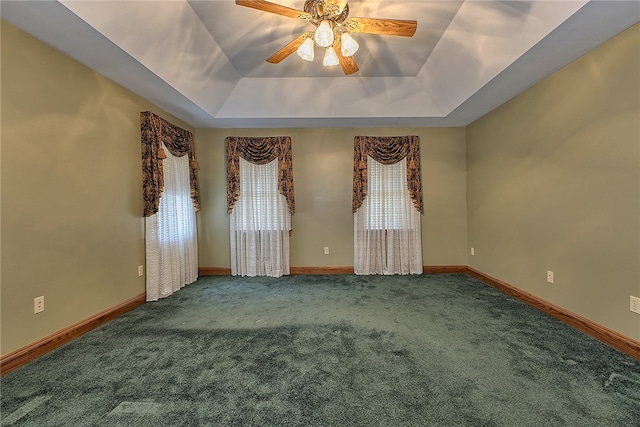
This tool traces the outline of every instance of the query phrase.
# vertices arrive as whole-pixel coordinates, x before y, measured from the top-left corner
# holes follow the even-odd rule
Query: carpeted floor
[[[640,426],[640,363],[464,274],[413,276],[302,276],[271,278],[204,277],[170,297],[156,303],[148,303],[61,348],[1,378],[1,426],[485,426]]]

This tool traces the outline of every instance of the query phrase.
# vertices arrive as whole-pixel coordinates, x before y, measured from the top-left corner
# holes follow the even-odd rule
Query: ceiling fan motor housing
[[[349,7],[346,1],[342,10],[336,3],[329,3],[324,0],[306,0],[304,6],[304,11],[311,15],[313,17],[310,21],[313,25],[318,26],[323,21],[330,21],[336,24],[342,24],[348,18],[349,12]]]

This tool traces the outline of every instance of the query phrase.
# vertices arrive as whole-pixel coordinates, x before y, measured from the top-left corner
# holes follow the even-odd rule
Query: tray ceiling
[[[419,26],[413,38],[364,34],[353,34],[362,48],[354,55],[361,71],[345,77],[339,67],[323,67],[320,60],[304,62],[294,54],[275,66],[264,60],[301,33],[315,28],[311,24],[235,5],[234,0],[112,1],[2,1],[1,17],[196,127],[327,127],[464,126],[640,20],[640,3],[632,1],[487,1],[475,0],[397,1],[350,0],[350,16],[417,20]],[[302,10],[304,0],[272,0],[280,4]]]

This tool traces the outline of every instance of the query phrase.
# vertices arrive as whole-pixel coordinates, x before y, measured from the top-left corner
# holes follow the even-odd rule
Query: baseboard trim
[[[354,275],[354,270],[353,266],[319,266],[315,267],[290,267],[290,275],[295,275]]]
[[[610,346],[640,361],[640,342],[616,332],[601,325],[563,308],[548,302],[536,296],[497,279],[470,267],[467,267],[467,273],[472,276],[497,289],[522,301],[537,309]]]
[[[200,267],[199,266],[198,271],[199,276],[212,276],[227,275],[231,275],[231,268],[225,267]]]
[[[28,345],[5,355],[0,358],[0,375],[3,375],[26,364],[51,351],[110,321],[135,308],[145,303],[146,299],[146,294],[142,293],[126,301],[87,318]]]
[[[459,273],[467,273],[467,267],[463,265],[453,265],[449,266],[423,266],[423,274],[438,274]]]
[[[341,267],[290,267],[290,275],[309,275],[332,274],[354,274],[354,268],[349,266]],[[227,267],[199,267],[198,271],[200,276],[231,275],[231,269]]]
[[[341,274],[350,275],[354,274],[354,266],[308,266],[304,267],[290,267],[290,275],[314,275]],[[467,273],[467,267],[463,265],[452,265],[450,266],[423,266],[423,274],[459,273]],[[200,276],[231,275],[231,269],[227,267],[199,267],[198,272]]]

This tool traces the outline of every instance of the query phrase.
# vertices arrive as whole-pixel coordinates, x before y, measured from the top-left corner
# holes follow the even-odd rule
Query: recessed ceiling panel
[[[21,1],[2,0],[1,17],[196,127],[341,127],[464,126],[640,20],[640,3],[634,1],[538,0],[503,1],[485,0],[349,0],[350,16],[417,20],[417,30],[413,38],[354,33],[361,49],[354,56],[361,70],[346,77],[339,66],[322,67],[319,47],[314,62],[305,62],[293,54],[275,66],[264,60],[304,31],[312,31],[316,28],[308,23],[236,5],[234,0],[137,0],[119,1],[95,0]],[[305,0],[270,0],[288,7],[302,9]]]
[[[323,50],[316,46],[314,62],[305,61],[293,54],[278,64],[270,64],[264,60],[302,33],[316,30],[314,25],[298,20],[237,5],[233,2],[221,1],[189,0],[190,5],[241,76],[254,78],[271,77],[339,77],[343,75],[339,67],[322,67]],[[351,0],[349,5],[351,17],[366,17],[415,20],[420,17],[414,37],[386,36],[357,33],[353,34],[361,49],[353,56],[360,68],[359,77],[415,77],[446,30],[463,1],[387,1]],[[272,2],[303,11],[305,0],[273,0]]]

